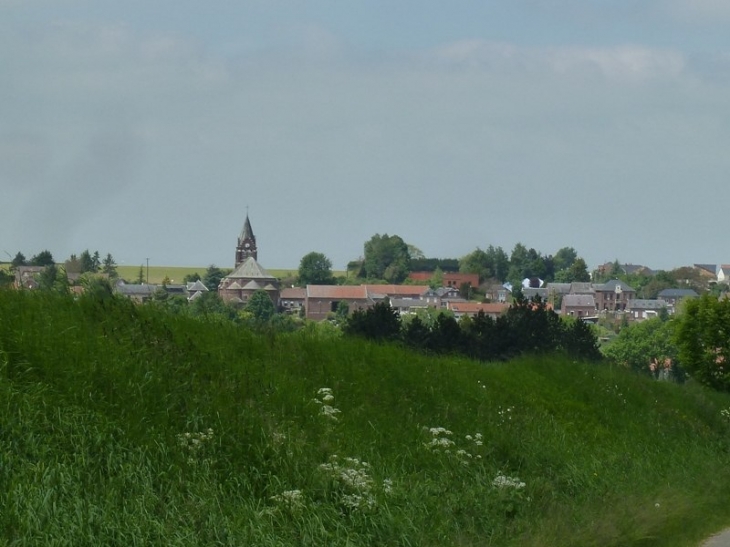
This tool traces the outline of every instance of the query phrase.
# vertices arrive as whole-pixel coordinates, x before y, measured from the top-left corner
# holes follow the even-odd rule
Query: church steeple
[[[247,214],[243,228],[237,242],[235,265],[236,268],[249,257],[253,257],[257,261],[257,250],[256,239],[252,229],[248,214]]]

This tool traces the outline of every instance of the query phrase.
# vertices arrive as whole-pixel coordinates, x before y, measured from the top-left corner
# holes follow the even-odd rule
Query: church
[[[247,213],[243,228],[237,241],[235,257],[235,266],[233,272],[221,280],[218,290],[220,296],[224,302],[239,305],[245,305],[250,297],[258,290],[265,290],[277,308],[279,303],[279,281],[265,270],[257,261],[258,256],[256,239]]]

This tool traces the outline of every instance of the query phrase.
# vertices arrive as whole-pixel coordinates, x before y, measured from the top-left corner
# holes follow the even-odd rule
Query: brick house
[[[634,299],[636,292],[633,288],[619,280],[615,279],[602,284],[593,285],[594,294],[595,294],[596,307],[599,312],[604,311],[614,312],[619,311],[626,311],[629,301]]]
[[[596,314],[596,302],[594,296],[590,294],[565,294],[562,298],[562,303],[560,311],[561,315],[566,316],[573,316],[581,318],[595,316]]]

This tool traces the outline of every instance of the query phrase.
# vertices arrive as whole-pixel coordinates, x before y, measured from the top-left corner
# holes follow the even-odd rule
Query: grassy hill
[[[117,300],[71,299],[43,293],[0,291],[0,545],[231,545],[576,546],[689,546],[730,520],[726,499],[730,481],[730,425],[720,411],[730,407],[730,397],[693,386],[654,382],[606,365],[585,365],[556,357],[487,365],[456,358],[434,358],[340,337],[331,330],[314,327],[286,335],[257,335],[212,317],[204,322]]]

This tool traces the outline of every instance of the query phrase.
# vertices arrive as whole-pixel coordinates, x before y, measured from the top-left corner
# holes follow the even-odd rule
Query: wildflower
[[[526,484],[520,481],[519,477],[511,477],[499,474],[493,479],[492,484],[493,486],[500,489],[510,488],[518,490],[525,488]]]
[[[383,482],[383,492],[387,495],[391,494],[393,489],[393,483],[391,479],[384,479]]]

